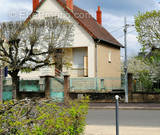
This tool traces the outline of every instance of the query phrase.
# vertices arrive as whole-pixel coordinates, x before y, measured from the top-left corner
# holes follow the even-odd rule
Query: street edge
[[[160,108],[158,107],[119,107],[120,110],[160,110]],[[115,107],[89,107],[89,109],[102,109],[115,110]]]

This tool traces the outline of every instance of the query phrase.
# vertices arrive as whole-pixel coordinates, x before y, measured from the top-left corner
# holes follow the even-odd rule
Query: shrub
[[[140,72],[139,72],[138,76],[139,75],[138,81],[141,83],[141,89],[144,91],[148,92],[152,91],[152,87],[153,85],[150,73],[148,72],[150,71],[144,70]]]
[[[24,100],[16,101],[16,100],[5,102],[4,104],[0,104],[0,134],[9,135],[15,135],[13,134],[22,135],[74,135],[78,135],[84,131],[85,124],[85,119],[87,114],[88,108],[88,99],[84,99],[79,101],[71,101],[66,105],[58,103],[56,103],[51,100],[36,100],[26,99]]]
[[[160,93],[160,89],[156,88],[154,88],[154,92],[159,93]]]

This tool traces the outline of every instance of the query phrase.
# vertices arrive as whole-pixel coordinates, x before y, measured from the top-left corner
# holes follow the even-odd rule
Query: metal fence
[[[36,92],[40,91],[40,89],[39,80],[20,80],[19,85],[20,92],[21,91],[30,92],[33,91],[31,92]],[[3,80],[3,91],[11,91],[12,89],[12,79],[10,78],[6,78],[8,79]]]
[[[70,78],[70,91],[105,91],[122,89],[121,84],[121,78],[115,78],[109,77],[111,78],[107,77],[109,78]]]
[[[138,80],[134,79],[132,84],[133,84],[132,88],[133,86],[133,91],[136,92],[156,92],[160,93],[160,80],[150,81],[152,82],[146,83],[142,82]]]
[[[20,80],[19,85],[19,91],[22,92],[41,92],[39,82],[39,80]],[[5,78],[3,81],[3,95],[2,93],[3,97],[3,100],[11,100],[12,98],[12,89],[13,91],[12,83],[12,79],[10,78]]]
[[[51,91],[56,92],[63,91],[64,87],[64,79],[59,77],[51,77],[50,80],[50,91],[53,92]],[[39,81],[39,85],[40,91],[45,91],[45,78],[41,78]]]
[[[123,89],[122,85],[121,84],[121,78],[115,78],[111,77],[105,78],[93,78],[84,77],[80,78],[70,78],[70,91],[72,92],[76,92],[80,91],[87,92],[97,91],[97,92],[101,91],[105,91],[105,92],[114,90],[118,90]],[[20,90],[20,92],[44,92],[45,90],[45,78],[41,78],[40,80],[20,80],[19,86]],[[64,99],[64,79],[61,77],[51,77],[50,80],[50,94],[51,98],[62,100]],[[2,98],[6,100],[12,98],[12,80],[10,79],[6,79],[7,80],[4,80],[3,95],[4,97]]]

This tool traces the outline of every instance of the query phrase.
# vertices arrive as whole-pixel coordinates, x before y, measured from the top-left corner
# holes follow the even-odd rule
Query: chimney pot
[[[102,25],[102,12],[100,8],[100,6],[98,6],[98,9],[96,13],[97,13],[97,20],[98,24]]]
[[[73,11],[73,0],[66,0],[66,7],[72,11]]]
[[[33,0],[33,11],[35,11],[39,5],[39,0]]]

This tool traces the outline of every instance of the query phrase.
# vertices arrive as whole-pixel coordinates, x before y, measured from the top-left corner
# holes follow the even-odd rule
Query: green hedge
[[[51,100],[36,100],[24,99],[26,100],[17,101],[13,101],[5,102],[4,104],[0,104],[0,134],[9,135],[62,135],[78,135],[82,133],[83,133],[86,122],[85,121],[88,110],[88,99],[84,99],[79,101],[71,101],[66,105],[58,103],[56,103]]]

